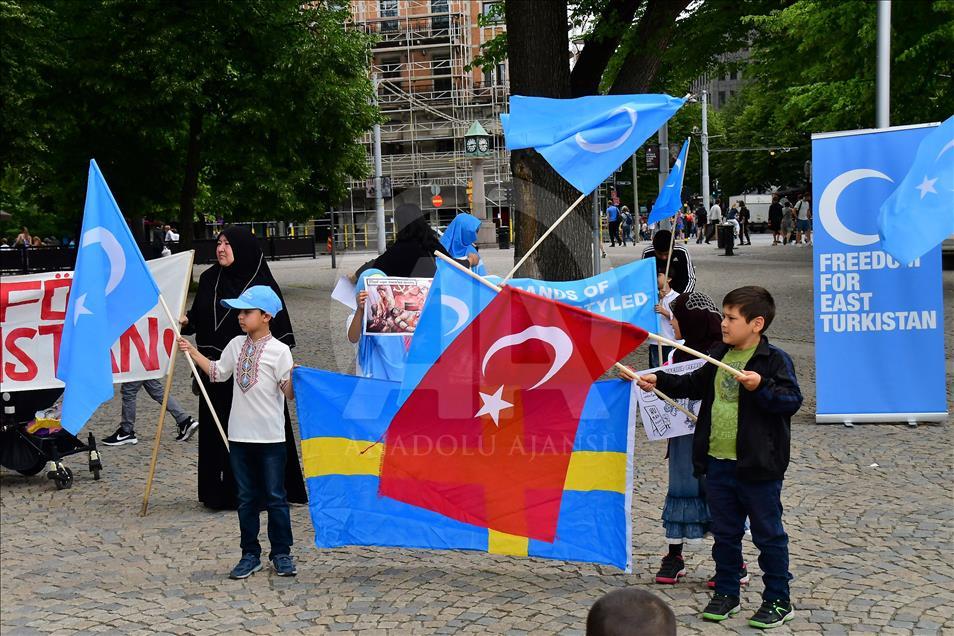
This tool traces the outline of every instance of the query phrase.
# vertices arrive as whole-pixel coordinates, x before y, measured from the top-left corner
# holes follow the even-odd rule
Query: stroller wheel
[[[18,469],[17,472],[25,476],[32,476],[36,475],[42,471],[46,465],[47,462],[40,457],[34,465],[29,467],[25,469]]]
[[[71,487],[73,482],[73,473],[69,468],[60,463],[57,463],[54,470],[50,471],[47,476],[54,481],[58,490],[66,489]]]

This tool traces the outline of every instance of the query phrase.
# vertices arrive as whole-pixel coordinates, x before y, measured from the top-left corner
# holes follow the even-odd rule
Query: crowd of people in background
[[[68,246],[75,247],[75,240],[65,236],[62,240],[51,235],[44,238],[37,236],[31,235],[27,227],[23,225],[19,234],[12,240],[7,237],[0,238],[0,249],[6,250],[48,247]]]

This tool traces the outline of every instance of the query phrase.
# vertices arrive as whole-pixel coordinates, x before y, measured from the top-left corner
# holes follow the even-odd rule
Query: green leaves
[[[126,215],[168,220],[183,213],[182,224],[208,214],[230,220],[276,218],[294,220],[318,216],[345,193],[349,179],[363,177],[367,164],[359,141],[377,117],[366,67],[370,44],[367,34],[345,28],[347,10],[293,0],[202,1],[168,0],[0,0],[2,106],[3,156],[14,172],[1,180],[4,206],[58,210],[63,231],[70,230],[81,214],[87,162],[95,156]]]

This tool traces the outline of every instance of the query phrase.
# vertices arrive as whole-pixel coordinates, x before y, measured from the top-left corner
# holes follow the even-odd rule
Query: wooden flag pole
[[[530,248],[507,275],[502,279],[503,284],[513,276],[536,249],[576,207],[587,195],[582,193],[579,198],[572,204],[565,211],[544,233]]]
[[[191,356],[185,355],[186,359],[189,364],[197,383],[201,393],[207,404],[214,421],[227,450],[229,450],[229,443],[219,418],[212,404],[211,400],[203,383],[200,378],[199,372]],[[173,318],[172,314],[163,296],[160,294],[159,299],[160,303],[169,319],[172,323],[177,342],[181,336],[177,320]],[[176,345],[178,348],[178,341]]]
[[[151,488],[155,473],[164,421],[174,373],[175,369],[175,358],[179,347],[175,346],[170,355],[169,370],[166,376],[163,399],[161,403],[161,408],[158,421],[156,436],[149,469],[140,516],[144,517],[147,513]]]
[[[668,284],[669,279],[668,275],[674,247],[675,233],[675,222],[673,222],[673,226],[671,232],[671,237],[667,259],[664,276]],[[663,345],[657,341],[659,364],[658,366],[663,366],[665,362],[663,358],[663,351],[662,349]],[[660,297],[660,303],[663,301]]]

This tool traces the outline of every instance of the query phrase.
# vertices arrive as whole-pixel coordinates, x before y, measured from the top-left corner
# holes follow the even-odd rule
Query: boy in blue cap
[[[291,376],[293,361],[289,347],[270,335],[269,322],[282,308],[282,301],[269,286],[257,285],[245,290],[239,298],[222,300],[221,305],[239,310],[238,319],[245,336],[239,336],[230,341],[217,361],[211,361],[203,355],[185,338],[180,337],[179,345],[214,382],[225,382],[234,376],[233,395],[228,432],[231,465],[237,488],[242,557],[230,574],[231,579],[243,579],[262,569],[259,538],[261,506],[268,511],[268,534],[271,550],[269,557],[278,576],[295,576],[297,572],[290,550],[293,542],[289,509],[284,484],[286,454],[284,424],[284,399],[294,400]]]

